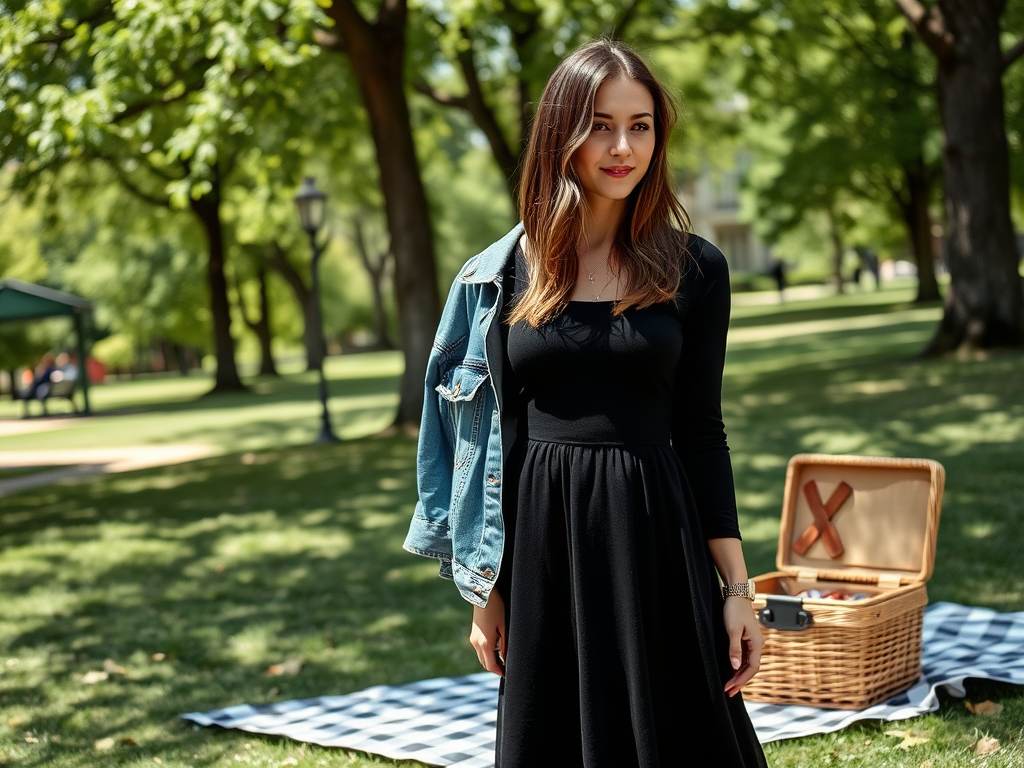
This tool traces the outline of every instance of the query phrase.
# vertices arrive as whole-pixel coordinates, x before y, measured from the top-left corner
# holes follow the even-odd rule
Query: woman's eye
[[[650,126],[646,124],[642,123],[638,123],[633,126],[633,130],[639,130],[643,131],[650,130]]]

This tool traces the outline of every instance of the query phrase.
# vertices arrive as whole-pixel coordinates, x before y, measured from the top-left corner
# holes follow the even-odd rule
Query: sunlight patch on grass
[[[845,335],[851,331],[859,331],[886,328],[898,323],[923,323],[934,324],[941,316],[941,308],[930,307],[890,313],[870,314],[861,316],[760,326],[743,327],[732,329],[729,334],[730,343],[741,344],[762,341],[776,341],[780,338],[841,333]]]
[[[841,384],[827,387],[825,393],[832,396],[850,394],[872,396],[906,391],[914,385],[906,379],[889,379],[887,380],[856,380]]]
[[[809,452],[817,453],[844,454],[869,453],[868,447],[871,438],[866,434],[852,430],[845,431],[832,429],[816,429],[805,434],[800,441],[801,447]]]
[[[978,539],[985,539],[989,538],[995,534],[996,530],[995,526],[988,522],[976,522],[961,526],[960,530],[963,535]]]
[[[777,540],[779,535],[779,521],[768,517],[754,517],[741,515],[741,528],[744,541],[750,541],[773,542]]]
[[[278,640],[282,635],[284,627],[282,622],[270,622],[247,626],[244,630],[227,639],[227,653],[239,663],[249,665],[256,665],[265,664],[267,659],[272,657]]]
[[[394,613],[381,617],[365,626],[364,632],[371,635],[382,634],[387,634],[399,628],[408,626],[409,622],[408,616],[404,614]]]
[[[248,533],[240,533],[221,538],[213,545],[212,552],[227,564],[253,561],[267,555],[284,558],[300,556],[337,556],[345,554],[352,549],[353,543],[351,535],[342,529],[334,531],[319,529],[315,537],[310,538],[307,530],[291,527],[274,528],[262,525],[261,530]]]
[[[935,446],[941,446],[944,452],[951,455],[957,455],[971,450],[980,444],[1007,443],[1016,443],[1024,441],[1024,418],[1015,418],[1004,411],[982,413],[973,422],[937,423],[920,435],[921,442]]]
[[[392,583],[401,582],[411,584],[424,584],[435,585],[438,579],[438,561],[432,558],[420,558],[407,565],[390,569],[386,571],[383,578],[387,582]]]

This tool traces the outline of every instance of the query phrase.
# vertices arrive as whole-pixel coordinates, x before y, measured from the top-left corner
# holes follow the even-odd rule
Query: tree
[[[324,10],[334,23],[334,34],[326,32],[318,38],[322,45],[348,57],[369,118],[395,264],[395,286],[401,346],[405,357],[405,367],[400,383],[400,403],[393,425],[406,429],[418,427],[422,409],[423,383],[427,362],[440,312],[436,265],[427,199],[419,169],[406,94],[405,72],[408,10],[406,0],[381,0],[374,22],[369,21],[360,13],[353,0],[335,0]]]
[[[225,249],[221,204],[237,159],[253,141],[254,125],[287,114],[294,91],[286,73],[317,53],[315,49],[287,31],[306,28],[320,14],[313,1],[282,3],[257,0],[208,2],[188,1],[170,5],[154,0],[119,5],[101,0],[84,9],[73,3],[32,3],[0,20],[0,44],[6,76],[0,96],[10,109],[0,111],[0,160],[20,159],[20,180],[23,185],[35,184],[67,163],[100,160],[108,165],[125,188],[152,204],[191,210],[206,234],[208,255],[206,268],[214,342],[218,364],[215,390],[242,388],[236,369],[224,264]]]
[[[823,211],[829,223],[835,285],[842,285],[843,205],[885,203],[903,224],[918,271],[917,302],[939,299],[934,263],[930,213],[939,176],[938,129],[927,55],[902,28],[901,18],[888,0],[790,2],[780,16],[771,2],[762,4],[768,14],[758,27],[741,32],[745,63],[738,87],[752,99],[751,140],[760,144],[766,125],[781,125],[786,139],[782,147],[768,153],[776,167],[773,175],[756,179],[759,219],[770,238],[799,223],[801,212]]]
[[[945,301],[943,319],[924,353],[929,355],[998,347],[1024,347],[1024,297],[1010,215],[1009,164],[1002,78],[1005,72],[1024,52],[1024,37],[1003,53],[1000,24],[1007,0],[941,0],[929,7],[916,0],[893,0],[936,58],[939,109],[942,118],[946,217],[944,252],[952,280]]]

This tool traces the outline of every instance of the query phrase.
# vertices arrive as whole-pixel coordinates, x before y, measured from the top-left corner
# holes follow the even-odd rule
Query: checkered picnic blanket
[[[354,749],[395,759],[418,760],[427,764],[465,768],[493,768],[494,740],[498,678],[488,672],[461,677],[432,679],[398,686],[377,686],[352,694],[320,697],[265,705],[239,705],[204,713],[187,713],[182,718],[200,725],[215,725],[324,745]],[[863,711],[843,711],[754,703],[746,705],[761,743],[838,730],[859,719],[900,720],[939,709],[936,687],[945,686],[953,695],[964,696],[964,678],[981,678],[1024,685],[1024,612],[1003,614],[986,609],[941,602],[927,607],[923,624],[922,678],[909,691]]]

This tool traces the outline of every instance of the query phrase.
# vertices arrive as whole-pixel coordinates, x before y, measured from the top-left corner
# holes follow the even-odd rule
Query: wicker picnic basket
[[[945,475],[942,465],[932,460],[801,454],[792,458],[788,466],[776,563],[779,571],[756,577],[754,605],[765,641],[760,670],[742,691],[747,700],[838,709],[863,709],[910,688],[920,676],[922,622],[927,599],[925,583],[932,573]],[[799,596],[812,589],[833,598]],[[839,599],[838,595],[860,593],[860,600]]]

